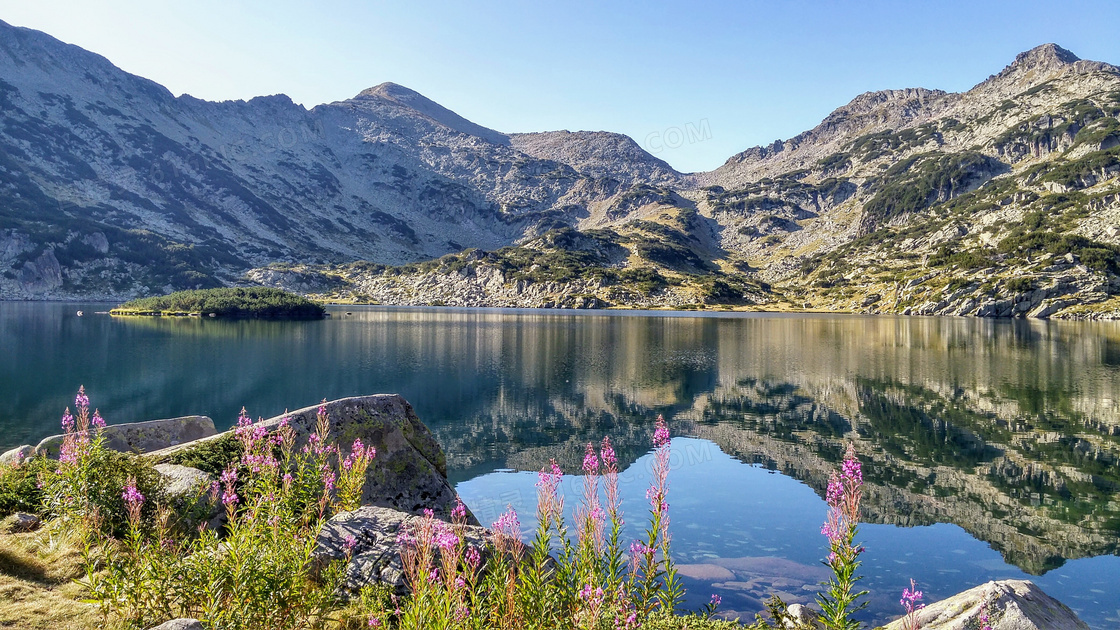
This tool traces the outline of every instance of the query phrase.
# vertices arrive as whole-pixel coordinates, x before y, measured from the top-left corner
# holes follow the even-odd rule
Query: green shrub
[[[1020,277],[1016,277],[1005,282],[1004,287],[1011,293],[1020,293],[1032,290],[1034,289],[1034,282],[1032,278]]]
[[[913,213],[929,207],[941,199],[950,199],[961,194],[982,179],[988,177],[1004,167],[992,158],[975,152],[965,152],[951,155],[924,155],[914,156],[896,164],[886,171],[882,177],[879,190],[864,206],[864,212],[876,225],[888,222],[897,217]]]
[[[231,435],[225,434],[221,436],[200,442],[173,454],[168,459],[169,463],[198,469],[217,477],[232,464],[240,460],[243,451],[242,444]]]
[[[39,484],[40,476],[53,474],[58,463],[45,457],[33,457],[16,465],[8,466],[0,466],[0,518],[16,512],[25,512],[45,516],[44,501],[44,493]]]

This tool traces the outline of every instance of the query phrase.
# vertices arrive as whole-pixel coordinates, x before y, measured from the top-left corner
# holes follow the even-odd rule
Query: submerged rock
[[[186,416],[176,418],[110,425],[102,429],[106,448],[120,452],[147,453],[212,436],[217,433],[213,420],[205,416]],[[63,434],[44,438],[35,449],[37,453],[53,458],[57,458],[64,438]]]
[[[981,627],[980,616],[985,610],[992,630],[1089,630],[1089,626],[1079,619],[1071,609],[1045,593],[1032,582],[1023,580],[1005,580],[989,582],[930,605],[916,614],[917,626],[925,630],[967,630]],[[904,618],[888,624],[884,630],[902,630],[906,627]]]

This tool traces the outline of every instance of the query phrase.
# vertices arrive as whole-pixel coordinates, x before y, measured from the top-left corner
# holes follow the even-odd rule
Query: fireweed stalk
[[[636,581],[636,604],[641,612],[647,615],[657,608],[671,613],[683,596],[683,589],[670,556],[670,538],[668,530],[669,522],[667,497],[670,448],[671,441],[667,425],[663,416],[659,415],[656,422],[653,443],[655,449],[651,485],[646,494],[650,504],[650,524],[645,533],[645,541],[635,541],[630,547],[632,571]],[[661,559],[656,558],[659,551]]]
[[[825,585],[825,591],[818,594],[818,602],[822,609],[824,624],[831,630],[857,630],[862,624],[850,617],[866,606],[866,601],[857,604],[857,600],[868,592],[856,590],[856,582],[862,578],[855,574],[862,562],[858,559],[865,549],[854,542],[858,529],[859,509],[862,492],[862,471],[853,446],[849,443],[840,473],[832,473],[826,493],[826,501],[829,507],[827,519],[820,531],[828,539],[830,552],[825,563],[832,571],[833,575]]]
[[[902,625],[905,630],[918,630],[919,624],[917,618],[917,612],[924,608],[925,604],[919,603],[923,597],[922,591],[917,590],[915,581],[910,579],[910,589],[904,588],[900,603],[906,611],[905,619]]]
[[[89,412],[90,401],[82,385],[75,398],[75,417],[68,406],[60,422],[64,433],[59,455],[59,466],[52,479],[40,479],[40,484],[45,488],[48,506],[51,512],[76,526],[84,540],[94,534],[94,528],[101,525],[97,507],[90,502],[92,480],[97,454],[103,450],[103,438],[101,431],[106,425],[97,409],[91,416]]]

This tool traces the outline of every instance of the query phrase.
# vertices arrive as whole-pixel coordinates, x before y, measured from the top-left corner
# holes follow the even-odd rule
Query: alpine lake
[[[763,314],[510,310],[333,306],[324,321],[219,321],[195,318],[110,318],[107,304],[0,302],[0,452],[59,432],[59,419],[81,384],[110,424],[197,414],[212,416],[221,431],[233,424],[241,408],[265,418],[330,399],[376,393],[402,393],[445,448],[451,482],[486,526],[512,505],[528,537],[534,524],[536,471],[555,459],[566,472],[579,473],[585,444],[610,435],[620,459],[626,544],[645,529],[653,421],[663,413],[673,434],[669,496],[673,556],[688,588],[687,608],[698,609],[713,593],[722,596],[721,616],[751,620],[771,593],[790,603],[810,603],[828,572],[820,561],[826,556],[824,490],[849,441],[854,442],[864,470],[862,586],[870,591],[863,620],[880,624],[903,614],[898,597],[913,577],[929,603],[993,579],[1031,579],[1097,629],[1120,624],[1120,323]],[[582,478],[575,473],[564,478],[567,511],[577,505]]]

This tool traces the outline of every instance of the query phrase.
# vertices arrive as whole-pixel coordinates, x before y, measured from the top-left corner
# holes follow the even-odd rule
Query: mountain
[[[249,267],[275,261],[340,262],[363,259],[397,263],[421,260],[470,247],[496,248],[566,221],[576,208],[617,193],[622,185],[607,167],[585,176],[566,164],[518,151],[504,134],[476,125],[409,89],[386,82],[348,100],[305,109],[282,95],[219,103],[174,96],[159,85],[116,69],[105,59],[35,31],[0,23],[0,97],[5,113],[0,131],[0,167],[5,177],[0,199],[0,264],[6,269],[0,292],[6,298],[141,294],[171,288],[212,286],[234,280]]]
[[[40,33],[0,23],[0,257],[0,298],[129,297],[174,289],[252,282],[282,286],[334,300],[472,305],[704,307],[1050,317],[1117,317],[1120,307],[1120,70],[1048,44],[1020,54],[1009,66],[963,94],[918,88],[863,93],[799,136],[741,152],[710,173],[679,173],[625,136],[602,131],[505,133],[478,125],[406,87],[384,82],[349,99],[305,109],[283,95],[216,103],[172,94],[155,83],[127,74],[103,58]]]

